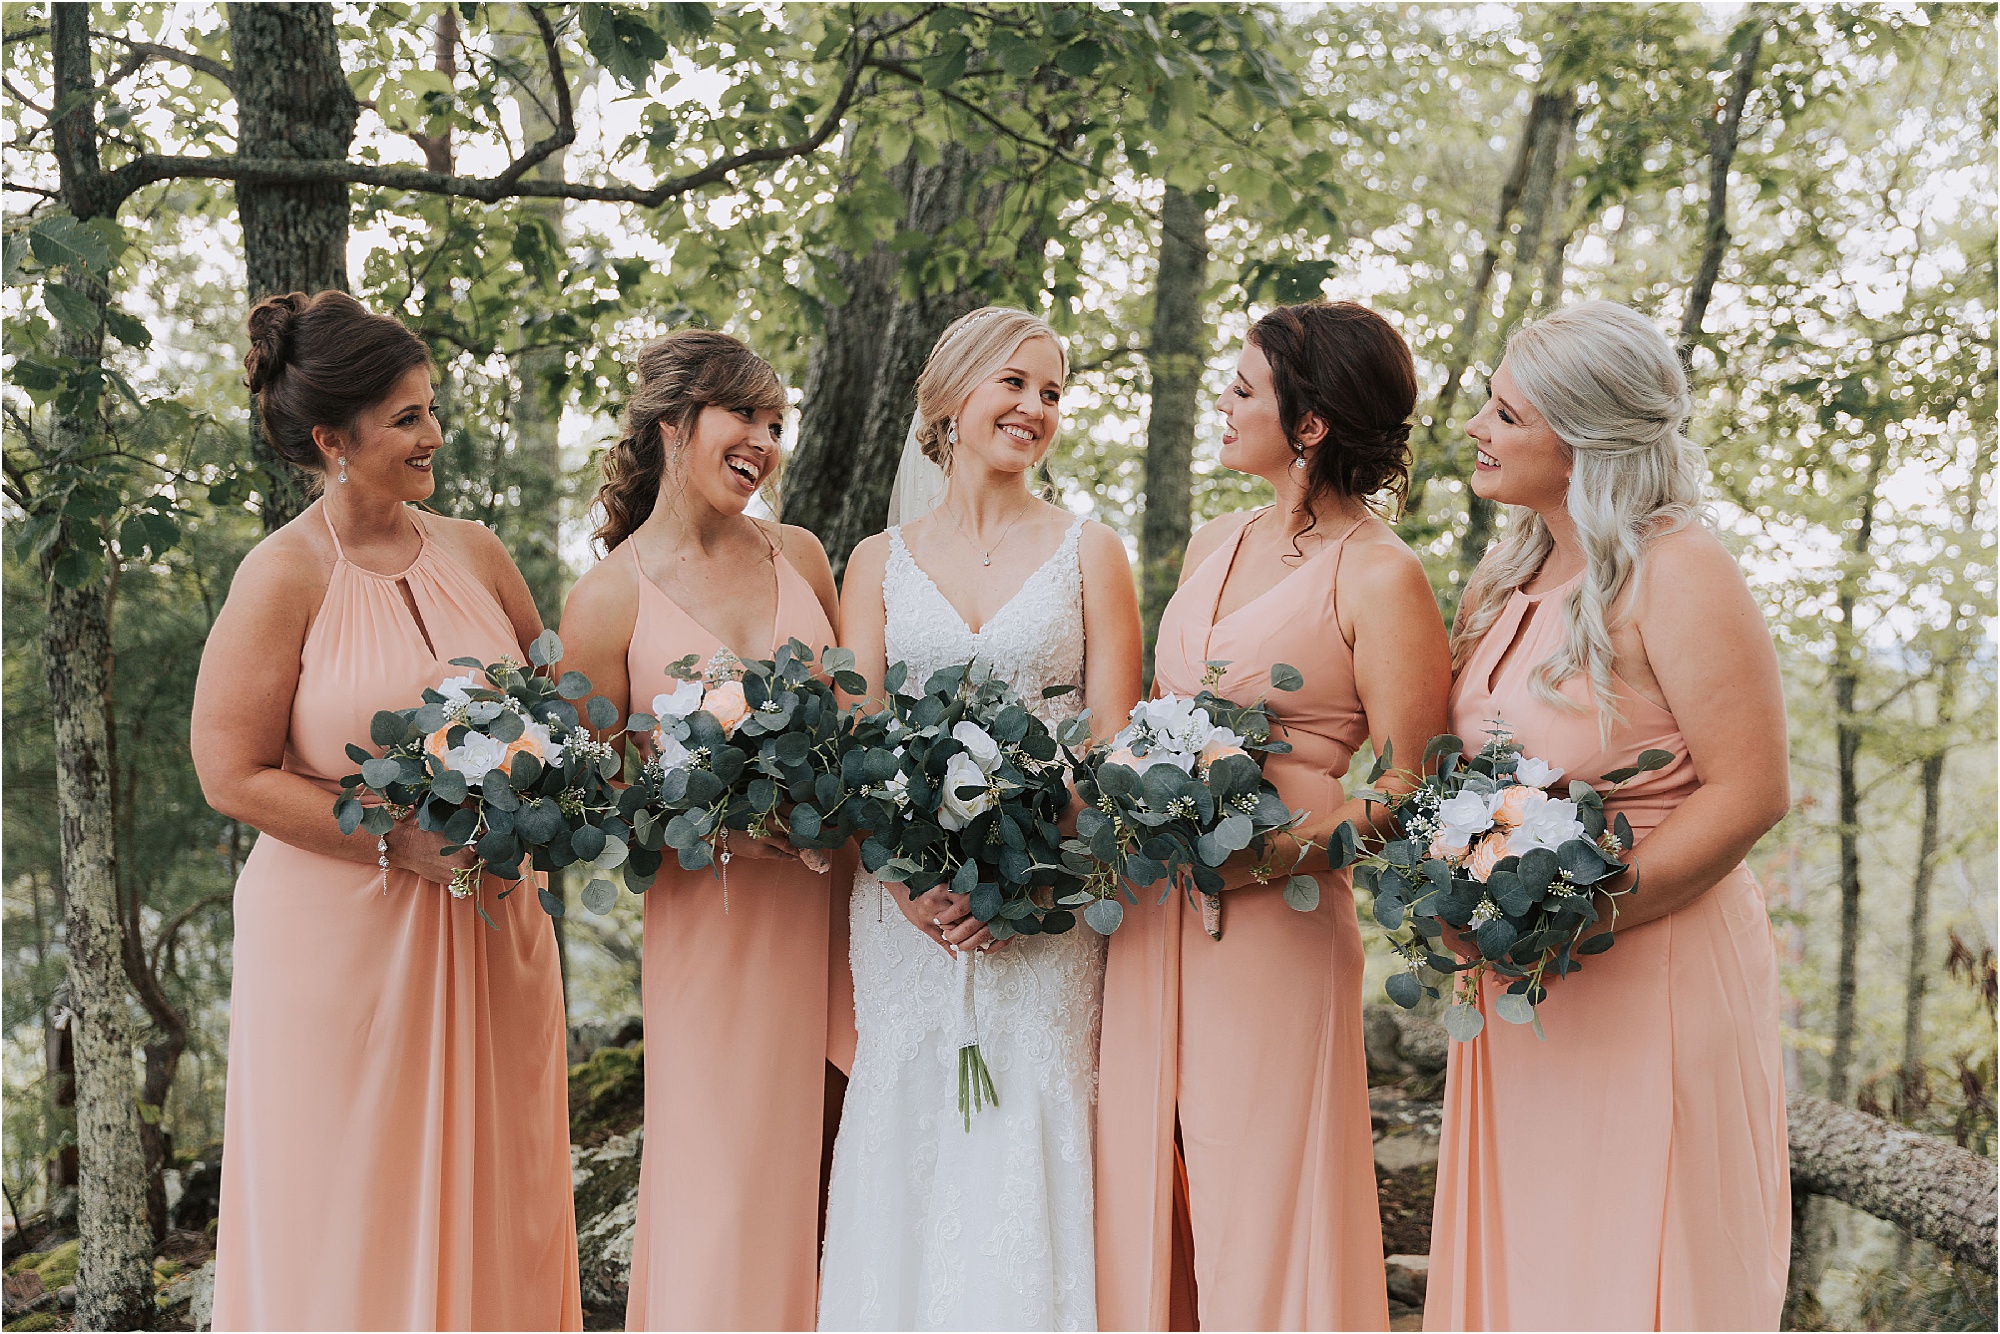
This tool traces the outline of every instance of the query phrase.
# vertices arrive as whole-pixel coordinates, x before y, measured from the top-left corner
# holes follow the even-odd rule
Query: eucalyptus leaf
[[[1122,922],[1124,911],[1123,904],[1114,898],[1096,900],[1083,909],[1083,920],[1090,928],[1102,935],[1108,936],[1114,932]]]
[[[1484,1027],[1484,1018],[1475,1006],[1461,1002],[1448,1006],[1443,1017],[1442,1023],[1449,1037],[1455,1041],[1466,1042],[1476,1038]]]
[[[582,888],[581,899],[587,909],[596,914],[603,915],[610,913],[616,905],[618,894],[617,886],[609,880],[601,878],[593,878]]]

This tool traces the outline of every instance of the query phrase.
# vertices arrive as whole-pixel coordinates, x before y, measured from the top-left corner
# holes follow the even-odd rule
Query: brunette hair
[[[397,320],[373,313],[345,292],[329,290],[310,296],[300,291],[267,297],[253,305],[247,320],[250,347],[245,359],[245,377],[264,436],[278,455],[317,480],[323,479],[324,460],[312,437],[316,425],[349,431],[361,411],[381,401],[405,374],[432,361],[426,344]]]
[[[1007,307],[981,307],[955,320],[939,337],[916,383],[917,418],[916,435],[924,456],[948,472],[951,466],[952,444],[947,425],[977,387],[1007,363],[1017,348],[1030,339],[1046,338],[1056,345],[1065,382],[1068,374],[1068,355],[1061,339],[1047,322],[1025,311]]]
[[[1247,340],[1262,351],[1270,363],[1281,426],[1296,451],[1298,431],[1309,414],[1323,421],[1327,433],[1309,461],[1302,503],[1311,522],[1316,522],[1316,502],[1328,494],[1358,498],[1383,511],[1394,512],[1406,500],[1410,478],[1409,419],[1417,400],[1417,384],[1411,351],[1399,332],[1383,316],[1355,302],[1314,302],[1275,308],[1252,325]]]
[[[771,366],[732,335],[705,329],[686,329],[647,343],[636,356],[638,385],[625,406],[621,436],[601,460],[602,481],[593,502],[603,507],[604,519],[593,535],[609,552],[631,535],[653,513],[668,460],[664,436],[670,430],[682,446],[703,408],[712,405],[727,409],[784,410],[787,404],[783,388]]]

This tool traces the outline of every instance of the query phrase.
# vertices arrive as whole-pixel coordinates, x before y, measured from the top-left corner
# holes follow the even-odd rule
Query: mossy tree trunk
[[[1150,395],[1144,474],[1144,507],[1140,539],[1140,586],[1144,639],[1144,677],[1151,681],[1158,621],[1176,588],[1192,524],[1192,466],[1201,378],[1210,346],[1201,304],[1209,260],[1206,207],[1200,198],[1168,185],[1161,204],[1161,233],[1153,320],[1147,349]]]

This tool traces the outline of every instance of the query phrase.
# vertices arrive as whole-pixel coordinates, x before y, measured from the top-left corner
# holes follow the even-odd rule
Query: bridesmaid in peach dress
[[[1467,428],[1479,446],[1475,493],[1511,507],[1510,527],[1470,581],[1454,637],[1453,731],[1470,742],[1499,719],[1532,754],[1587,782],[1656,748],[1676,756],[1611,799],[1636,832],[1637,892],[1620,900],[1613,948],[1551,987],[1539,1014],[1547,1039],[1489,1017],[1480,1036],[1450,1052],[1425,1322],[1428,1329],[1776,1329],[1782,1308],[1789,1252],[1789,1180],[1776,961],[1764,901],[1742,858],[1789,807],[1785,721],[1777,660],[1763,620],[1734,562],[1702,518],[1703,451],[1678,433],[1690,410],[1686,378],[1668,341],[1635,311],[1593,301],[1518,330],[1492,380],[1492,397]]]
[[[1361,1026],[1362,946],[1347,873],[1318,871],[1320,906],[1302,914],[1253,878],[1246,853],[1225,864],[1221,940],[1212,940],[1182,896],[1130,910],[1109,944],[1101,1051],[1097,1237],[1100,1326],[1107,1329],[1386,1329],[1388,1315]],[[1272,508],[1217,519],[1196,534],[1158,636],[1156,690],[1191,695],[1201,688],[1206,660],[1228,660],[1219,692],[1242,701],[1267,694],[1293,752],[1271,759],[1266,772],[1290,806],[1312,813],[1299,833],[1321,842],[1340,820],[1367,821],[1361,803],[1346,801],[1340,779],[1363,741],[1415,756],[1442,725],[1449,672],[1444,630],[1419,560],[1369,508],[1367,498],[1407,487],[1407,423],[1416,389],[1409,350],[1391,325],[1368,309],[1348,303],[1279,308],[1254,325],[1224,401],[1224,465],[1270,479],[1279,497]],[[1271,691],[1267,672],[1276,661],[1298,666],[1306,682],[1297,692]],[[1288,869],[1297,846],[1288,841],[1278,861]]]
[[[713,869],[683,872],[670,855],[644,900],[645,1134],[627,1315],[628,1329],[811,1329],[816,1311],[818,1211],[826,1078],[830,888],[827,873],[807,866],[781,841],[738,836],[726,845],[726,894]],[[769,366],[728,334],[689,329],[642,348],[623,436],[606,457],[598,498],[607,518],[597,534],[611,553],[578,582],[564,612],[565,667],[584,671],[622,715],[675,688],[666,664],[686,656],[767,658],[792,637],[818,652],[834,642],[835,594],[829,563],[816,538],[803,529],[752,518],[744,509],[777,469],[785,396]]]
[[[341,834],[331,813],[339,779],[354,769],[345,745],[367,742],[372,714],[419,701],[422,689],[462,672],[450,658],[520,659],[541,626],[521,575],[488,529],[413,509],[432,492],[431,461],[440,444],[426,347],[399,324],[334,291],[267,298],[251,312],[248,377],[267,439],[286,460],[326,478],[325,495],[245,557],[206,646],[192,715],[192,753],[210,804],[262,832],[236,886],[231,1028],[213,1320],[219,1329],[582,1329],[569,1166],[564,1017],[555,937],[534,896],[489,879],[481,892],[492,928],[444,885],[471,854],[441,855],[442,837],[402,821],[386,838]]]

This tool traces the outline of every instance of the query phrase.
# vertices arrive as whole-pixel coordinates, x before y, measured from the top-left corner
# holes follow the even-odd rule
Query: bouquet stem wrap
[[[957,1025],[959,1037],[958,1066],[958,1105],[966,1130],[969,1134],[972,1114],[988,1105],[998,1106],[997,1092],[979,1046],[975,1001],[975,984],[978,959],[976,951],[962,950],[957,953],[960,992]]]

